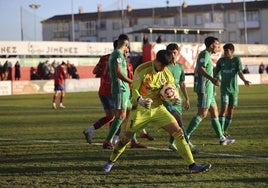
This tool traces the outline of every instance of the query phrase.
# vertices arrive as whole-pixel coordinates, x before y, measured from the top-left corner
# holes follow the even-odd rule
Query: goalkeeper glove
[[[177,105],[180,104],[181,100],[179,96],[174,96],[173,103],[173,105]]]
[[[154,101],[150,98],[143,99],[141,96],[138,98],[138,102],[139,104],[147,109],[150,109],[151,105],[151,103]]]

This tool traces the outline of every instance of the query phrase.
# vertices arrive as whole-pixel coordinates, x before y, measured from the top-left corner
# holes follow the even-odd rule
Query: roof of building
[[[149,17],[153,15],[158,18],[163,17],[171,17],[179,13],[180,6],[176,6],[174,7],[161,7],[141,9],[132,9],[132,11],[128,12],[124,9],[124,14],[130,16],[138,18]],[[211,11],[213,7],[214,12],[215,11],[224,10],[243,10],[243,2],[234,2],[232,3],[220,3],[200,5],[194,5],[188,6],[185,8],[183,8],[183,12],[187,14],[187,13],[198,12],[204,12]],[[90,13],[84,13],[74,14],[75,20],[96,20],[99,16],[103,19],[116,18],[121,17],[122,12],[120,11],[122,10],[116,10],[112,11],[105,11],[100,13],[96,12]],[[268,8],[268,1],[266,0],[260,0],[258,1],[254,1],[246,2],[246,7],[248,11],[251,10],[256,10],[266,8]],[[72,14],[68,14],[64,15],[57,15],[42,21],[42,23],[61,22],[65,22],[63,21],[69,22],[72,18]]]

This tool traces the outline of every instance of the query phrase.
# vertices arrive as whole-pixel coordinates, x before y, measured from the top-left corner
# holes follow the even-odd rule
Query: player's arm
[[[190,107],[190,103],[188,93],[186,87],[186,85],[184,81],[183,81],[178,84],[180,84],[180,88],[185,99],[185,108],[187,111]]]
[[[238,69],[239,71],[238,72],[239,78],[243,81],[245,86],[249,87],[251,82],[250,82],[247,80],[246,80],[242,71],[242,63],[240,57],[237,56],[236,59],[237,57],[238,65]]]
[[[238,74],[240,78],[244,83],[245,86],[249,87],[251,83],[250,81],[246,80],[242,71],[239,71]]]
[[[137,104],[138,100],[138,99],[141,95],[139,91],[141,87],[142,82],[142,78],[141,78],[139,73],[137,70],[134,72],[134,76],[132,84],[132,101],[133,105],[136,104]]]
[[[216,66],[214,70],[214,78],[217,78],[218,80],[218,75],[221,69],[221,68],[220,64],[221,65],[220,61],[222,60],[220,59],[219,59],[216,64]]]
[[[217,79],[209,75],[206,71],[204,67],[200,66],[199,66],[197,70],[197,72],[211,81],[214,85],[219,86],[220,86],[220,81]]]
[[[121,66],[115,65],[116,67],[115,68],[117,77],[123,81],[124,81],[130,84],[132,83],[132,79],[129,78],[128,75],[126,75],[122,73],[122,69]]]
[[[139,91],[143,89],[142,85],[143,83],[143,76],[140,72],[136,70],[134,74],[134,78],[132,84],[132,100],[133,107],[137,106],[137,104],[139,104],[145,108],[149,109],[151,107],[152,99],[148,98],[143,98],[143,97]]]
[[[100,58],[100,60],[94,68],[93,70],[93,74],[98,75],[101,73],[101,67],[100,69],[101,60]]]

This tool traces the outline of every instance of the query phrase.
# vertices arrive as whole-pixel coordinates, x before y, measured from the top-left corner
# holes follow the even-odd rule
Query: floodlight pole
[[[23,10],[21,5],[20,10],[20,14],[21,28],[21,41],[25,40],[24,39],[23,26],[23,19],[22,15],[23,17],[22,10]]]
[[[244,30],[245,44],[248,44],[247,29],[247,17],[246,8],[246,4],[245,0],[243,0],[243,5],[244,19]]]
[[[72,41],[75,41],[75,37],[74,26],[74,17],[73,4],[73,0],[71,0],[71,4],[72,14]]]
[[[180,0],[180,29],[182,29],[183,25],[183,16],[182,9],[187,7],[188,6],[186,2],[184,0],[182,3],[182,0]],[[180,41],[182,44],[183,40],[183,31],[180,38]]]
[[[34,38],[36,41],[36,10],[42,5],[36,4],[31,4],[28,6],[34,10]]]

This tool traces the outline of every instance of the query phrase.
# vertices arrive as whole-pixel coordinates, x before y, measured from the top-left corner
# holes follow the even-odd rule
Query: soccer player
[[[211,58],[211,54],[216,52],[219,48],[220,44],[218,39],[214,37],[209,36],[204,41],[206,48],[205,50],[201,51],[198,57],[195,70],[194,81],[194,90],[197,95],[197,104],[198,110],[197,114],[193,117],[188,126],[186,132],[189,137],[199,125],[204,118],[206,118],[208,111],[210,112],[211,116],[211,122],[214,129],[219,139],[219,143],[222,145],[227,145],[236,141],[233,139],[227,138],[224,136],[218,116],[218,110],[215,98],[214,91],[214,85],[219,87],[220,83],[219,80],[213,77],[213,63]]]
[[[101,118],[88,128],[83,131],[83,133],[85,136],[87,142],[90,143],[92,142],[93,132],[106,124],[111,123],[114,118],[114,111],[115,105],[112,97],[111,90],[111,85],[108,67],[108,62],[110,54],[106,54],[100,58],[98,63],[93,70],[94,74],[99,76],[100,78],[100,85],[98,93],[99,97],[105,112],[105,116]],[[114,51],[117,47],[117,45],[118,41],[116,39],[113,43]]]
[[[133,66],[129,58],[130,54],[130,47],[129,47],[124,51],[124,55],[126,59],[127,66],[127,70],[128,78],[131,78],[129,79],[133,80],[134,74],[133,70]],[[129,104],[127,109],[126,116],[126,117],[119,129],[116,133],[116,135],[114,136],[112,144],[114,145],[119,139],[119,135],[121,131],[121,127],[125,126],[126,122],[127,123],[130,116],[130,113],[132,108],[132,104],[130,102],[130,106]],[[130,147],[133,148],[147,148],[147,146],[143,145],[139,142],[138,142],[137,138],[137,134],[134,134],[132,139],[131,142]],[[129,87],[131,90],[132,86],[132,83],[129,83]],[[142,130],[145,132],[148,134],[146,131],[147,130]],[[130,96],[131,98],[131,93]]]
[[[66,76],[66,64],[67,63],[63,62],[56,68],[55,72],[54,81],[54,91],[55,91],[53,95],[52,107],[53,109],[57,109],[57,107],[56,102],[58,94],[60,93],[60,99],[59,108],[65,108],[64,104],[63,106],[63,101],[65,96],[64,87],[64,83]]]
[[[133,109],[130,116],[130,120],[124,129],[125,133],[117,143],[114,148],[108,162],[104,165],[103,170],[108,173],[112,168],[115,162],[124,151],[129,143],[134,133],[139,131],[146,127],[151,123],[156,129],[163,129],[175,138],[175,143],[180,155],[181,155],[189,167],[190,173],[197,173],[203,171],[207,171],[211,166],[210,164],[200,165],[196,164],[194,160],[189,146],[186,141],[182,130],[176,120],[164,106],[159,93],[162,87],[167,83],[174,84],[174,79],[172,73],[165,67],[170,63],[172,58],[170,53],[166,50],[159,50],[155,60],[144,63],[138,66],[135,71],[134,76],[132,92],[132,99]],[[176,104],[180,103],[178,97],[175,97],[173,102]]]
[[[219,120],[221,124],[221,126],[225,136],[229,136],[227,132],[227,131],[231,124],[235,107],[238,105],[238,96],[239,90],[237,76],[238,75],[242,81],[243,81],[245,86],[249,87],[251,82],[245,79],[245,78],[242,71],[242,64],[240,59],[238,56],[234,56],[235,47],[232,43],[228,43],[223,46],[224,54],[224,56],[219,59],[216,65],[215,72],[215,77],[220,74],[221,82],[220,90],[221,106],[221,110],[219,116]]]
[[[172,56],[172,60],[171,64],[167,66],[174,78],[176,88],[178,93],[179,93],[179,89],[181,90],[183,95],[185,99],[185,105],[184,107],[187,111],[190,107],[190,103],[185,83],[185,77],[183,65],[178,62],[179,54],[179,48],[177,44],[175,43],[170,43],[167,47],[166,49],[171,52]],[[187,135],[185,135],[186,131],[184,125],[183,127],[182,114],[182,99],[178,105],[174,105],[170,102],[164,102],[165,107],[166,107],[171,114],[175,117],[179,125],[183,131],[184,133],[185,138],[188,144],[190,144],[191,149],[194,149],[194,146],[190,143],[189,142]],[[171,135],[169,142],[169,146],[167,147],[173,151],[177,151],[177,149],[174,143],[174,139]]]
[[[112,144],[112,140],[116,133],[120,128],[127,115],[127,109],[131,106],[130,97],[130,89],[128,85],[132,83],[132,79],[128,78],[127,67],[126,59],[124,53],[127,49],[129,45],[129,39],[127,35],[121,34],[118,38],[118,44],[117,49],[113,51],[109,58],[109,62],[108,63],[109,67],[109,71],[111,83],[111,89],[113,100],[115,104],[115,117],[110,127],[109,132],[103,144],[103,148],[108,149],[113,149],[114,145]]]

